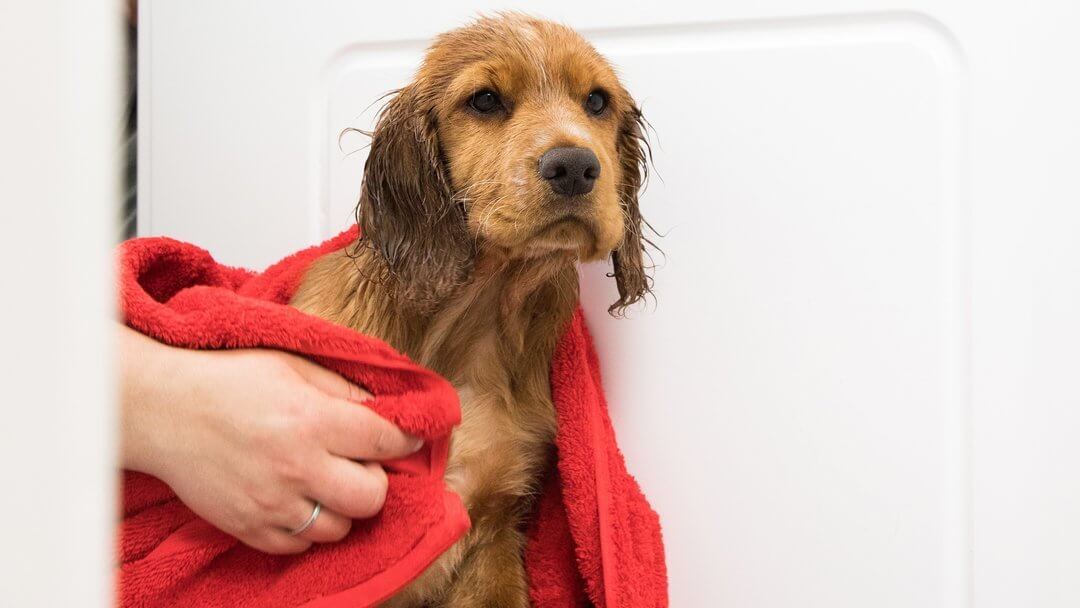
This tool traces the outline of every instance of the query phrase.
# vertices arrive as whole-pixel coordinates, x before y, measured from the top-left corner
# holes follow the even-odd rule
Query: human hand
[[[294,553],[306,550],[313,542],[334,542],[346,536],[352,519],[373,516],[383,507],[388,479],[378,461],[404,457],[423,445],[360,403],[371,395],[336,374],[297,356],[274,350],[196,351],[169,347],[124,327],[120,342],[123,466],[162,478],[188,507],[214,525],[252,547],[270,553]],[[288,533],[308,520],[316,500],[324,506],[312,527],[295,537]]]

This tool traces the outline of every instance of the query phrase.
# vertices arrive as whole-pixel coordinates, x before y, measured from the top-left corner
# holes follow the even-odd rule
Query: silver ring
[[[306,531],[314,524],[320,513],[322,507],[319,502],[315,502],[314,508],[308,519],[299,527],[289,531],[290,536],[296,536]]]

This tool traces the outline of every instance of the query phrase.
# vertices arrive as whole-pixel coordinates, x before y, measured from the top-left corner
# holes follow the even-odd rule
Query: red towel
[[[446,380],[415,364],[381,341],[287,307],[308,265],[318,257],[351,244],[358,237],[355,227],[332,240],[284,259],[261,274],[219,265],[201,248],[166,238],[135,239],[120,246],[119,274],[122,311],[129,326],[166,344],[199,349],[270,347],[302,355],[365,387],[375,398],[366,405],[405,430],[427,439],[425,450],[388,466],[389,488],[383,511],[373,519],[357,521],[343,542],[315,546],[299,556],[271,556],[246,547],[190,512],[160,480],[130,471],[124,475],[124,517],[120,527],[119,596],[126,608],[168,606],[303,607],[371,606],[403,587],[468,530],[469,520],[460,499],[443,484],[450,430],[461,417],[456,393]],[[551,371],[552,392],[558,420],[556,469],[547,481],[530,528],[525,558],[533,604],[539,607],[667,607],[666,571],[658,518],[627,471],[615,441],[600,383],[598,359],[579,310],[556,348]]]

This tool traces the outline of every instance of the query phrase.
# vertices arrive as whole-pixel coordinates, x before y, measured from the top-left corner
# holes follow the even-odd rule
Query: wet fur
[[[640,113],[606,61],[569,27],[506,13],[437,37],[412,83],[399,91],[383,110],[374,131],[357,213],[362,235],[355,248],[322,257],[308,271],[292,303],[300,309],[382,339],[449,379],[460,392],[464,421],[453,433],[446,482],[463,498],[473,523],[472,531],[386,606],[527,607],[527,582],[522,561],[525,523],[541,479],[552,462],[556,425],[549,384],[550,361],[557,341],[579,300],[576,263],[611,256],[619,294],[613,315],[640,299],[651,286],[643,264],[642,220],[636,199],[645,173]],[[538,156],[553,146],[590,146],[603,166],[594,191],[570,207],[555,199],[535,169]],[[500,117],[477,116],[467,108],[468,97],[482,87],[492,87],[507,99],[508,110]],[[597,86],[610,94],[609,112],[600,116],[586,115],[580,103]]]

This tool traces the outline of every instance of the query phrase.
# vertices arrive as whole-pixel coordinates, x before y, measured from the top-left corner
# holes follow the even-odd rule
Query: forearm
[[[177,349],[162,344],[121,324],[118,339],[118,358],[121,437],[120,462],[124,468],[157,475],[168,457],[164,435],[169,433],[171,418],[169,404],[175,400],[178,379],[176,360],[181,356]]]

